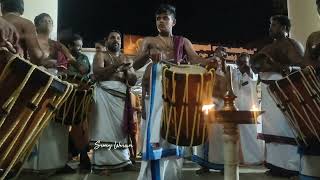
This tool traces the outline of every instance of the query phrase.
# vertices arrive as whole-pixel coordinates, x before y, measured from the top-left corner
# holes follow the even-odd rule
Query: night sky
[[[174,1],[170,0],[171,4],[175,5],[177,14],[177,23],[173,30],[175,35],[182,35],[188,38],[195,43],[210,43],[233,46],[244,46],[248,43],[266,38],[268,33],[269,19],[273,14],[271,0],[179,0]],[[159,0],[59,0],[59,6],[58,29],[65,34],[71,33],[77,33],[84,37],[84,47],[93,47],[95,41],[103,38],[111,29],[117,29],[126,34],[142,35],[144,36],[153,35],[157,35],[155,24],[154,12],[160,4],[167,1]]]

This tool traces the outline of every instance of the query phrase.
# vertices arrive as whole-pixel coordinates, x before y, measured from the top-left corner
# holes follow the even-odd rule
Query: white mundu
[[[297,146],[276,142],[268,137],[274,137],[277,139],[292,139],[294,142],[294,134],[285,117],[272,98],[267,89],[268,85],[264,83],[261,83],[261,91],[262,97],[261,110],[266,112],[262,114],[262,134],[265,140],[271,142],[266,144],[266,162],[278,167],[288,170],[297,171],[299,170],[300,162],[300,155],[299,157]],[[277,73],[269,72],[260,73],[261,80],[278,80],[283,78],[281,74]]]
[[[183,162],[181,148],[180,148],[165,141],[160,135],[162,116],[163,103],[162,96],[162,82],[161,84],[162,76],[162,64],[153,64],[152,66],[150,84],[150,96],[148,101],[146,113],[146,125],[145,132],[140,133],[144,133],[142,162],[139,175],[138,180],[150,180],[157,176],[161,180],[177,180],[181,179],[181,175]],[[153,148],[151,145],[155,143],[159,144],[159,148]]]
[[[119,143],[128,145],[127,137],[127,133],[123,131],[124,119],[124,112],[126,92],[126,86],[124,83],[117,81],[104,81],[96,83],[94,93],[94,103],[92,109],[90,139],[93,143],[99,141],[102,143],[110,144]],[[128,148],[118,148],[114,147],[109,150],[109,148],[100,148],[94,151],[92,161],[92,163],[95,169],[114,169],[123,167],[131,164],[129,152]]]
[[[43,131],[35,146],[34,146],[31,154],[26,161],[23,168],[27,170],[36,171],[41,171],[56,170],[64,168],[68,160],[68,140],[69,134],[68,127],[63,124],[54,122],[52,119],[48,124],[48,125]],[[57,75],[57,69],[45,69],[43,66],[42,69],[47,71],[53,75]]]
[[[49,124],[43,131],[39,139],[33,149],[33,151],[28,159],[24,165],[24,169],[37,171],[50,170],[55,170],[63,168],[66,164],[68,160],[68,127],[60,123],[57,123],[52,120]]]
[[[251,77],[246,73],[242,74],[238,68],[232,68],[232,85],[234,92],[237,97],[235,102],[238,109],[241,110],[250,110],[254,108],[260,110],[260,106],[257,93],[257,76],[252,73],[253,77]],[[240,149],[243,160],[242,164],[261,164],[264,160],[264,142],[257,139],[258,132],[261,132],[261,124],[239,124],[240,140]]]

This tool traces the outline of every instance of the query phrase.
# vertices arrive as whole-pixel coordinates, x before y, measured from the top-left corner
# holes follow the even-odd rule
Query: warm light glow
[[[250,110],[250,111],[254,112],[253,113],[255,124],[257,124],[257,120],[258,116],[257,111],[261,110],[253,104]]]
[[[210,109],[213,109],[215,106],[215,104],[209,104],[207,105],[203,105],[202,109],[203,113],[204,111],[207,116],[208,114]]]
[[[250,110],[251,111],[259,111],[259,109],[254,105],[253,105]]]

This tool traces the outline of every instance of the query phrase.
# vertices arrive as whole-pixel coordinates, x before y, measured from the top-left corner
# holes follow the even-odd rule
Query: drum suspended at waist
[[[64,74],[59,76],[59,78],[63,80],[73,84],[75,87],[72,92],[68,99],[60,106],[58,111],[56,114],[55,121],[59,123],[62,123],[66,125],[76,125],[87,119],[88,114],[90,110],[91,104],[93,99],[92,95],[94,86],[93,87],[94,83],[91,80],[83,76],[75,75]]]
[[[270,84],[268,88],[273,98],[277,105],[285,114],[290,125],[293,129],[300,143],[307,145],[313,144],[314,142],[320,143],[320,83],[319,79],[316,75],[315,69],[309,66],[302,70],[300,70]]]
[[[205,143],[207,136],[207,127],[208,123],[205,121],[204,114],[202,111],[202,106],[209,103],[212,103],[212,94],[215,75],[214,69],[207,70],[199,66],[187,65],[182,65],[178,66],[163,66],[162,79],[163,93],[164,109],[162,119],[161,136],[170,143],[182,146],[195,146]]]
[[[4,49],[0,49],[0,55],[1,59],[0,64],[0,90],[1,94],[0,99],[1,110],[0,121],[0,151],[1,155],[0,162],[0,169],[5,171],[0,175],[2,180],[10,170],[17,171],[21,168],[25,160],[29,155],[34,145],[41,134],[42,130],[46,127],[49,121],[50,121],[55,110],[66,98],[73,87],[71,84],[62,81],[48,73],[42,70],[37,66],[21,58],[10,53]]]

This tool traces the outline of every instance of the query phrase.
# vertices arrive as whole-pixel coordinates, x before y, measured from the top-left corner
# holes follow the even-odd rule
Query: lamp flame
[[[250,110],[251,111],[259,111],[259,108],[254,105],[253,104]]]
[[[210,110],[214,108],[215,106],[215,104],[206,104],[208,105],[203,105],[202,107],[202,111],[205,112],[206,115],[208,115],[209,111]]]

